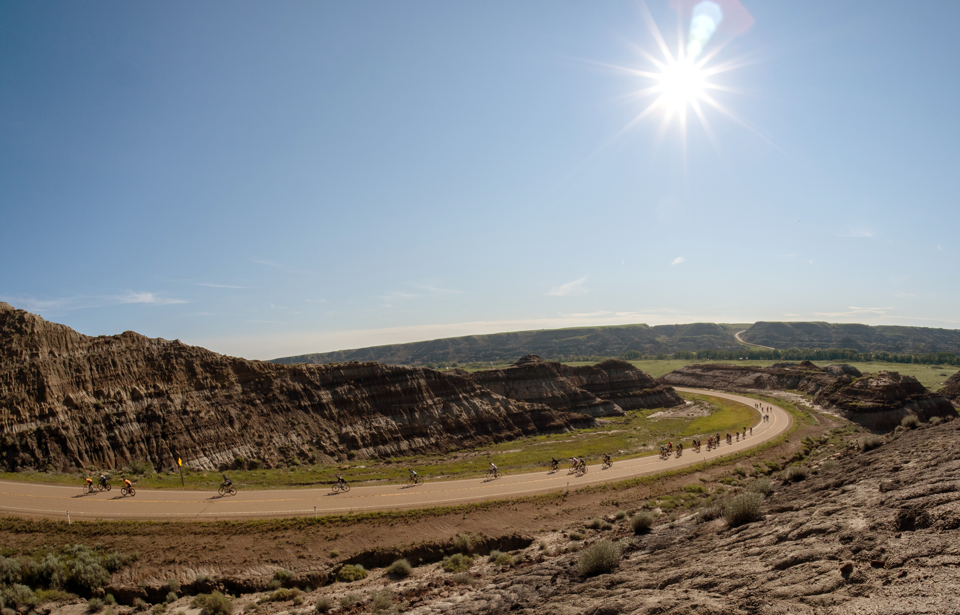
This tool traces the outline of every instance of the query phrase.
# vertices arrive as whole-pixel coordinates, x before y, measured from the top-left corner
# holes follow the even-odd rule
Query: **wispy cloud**
[[[836,232],[834,234],[839,237],[862,238],[871,238],[875,236],[874,230],[862,227],[854,227],[848,229]]]
[[[915,293],[903,292],[899,292],[894,295],[897,297],[914,297],[919,296]]]
[[[896,308],[890,307],[862,307],[850,306],[846,312],[813,312],[813,316],[832,317],[839,317],[870,314],[877,315],[884,315],[888,311]]]
[[[942,252],[946,252],[945,251],[942,247],[942,245],[938,244],[937,247],[938,250]]]
[[[566,317],[581,318],[588,318],[608,315],[613,313],[608,311],[595,311],[597,312],[581,313],[574,313],[568,314],[564,313],[560,313],[560,316]]]
[[[681,256],[675,258],[671,264],[673,266],[681,264],[685,262],[685,258]]]
[[[245,289],[249,287],[242,286],[222,284],[206,283],[196,283],[193,285],[197,286],[214,288],[235,289]]]
[[[796,259],[798,255],[794,254],[780,254],[775,258],[780,259]]]
[[[103,307],[114,305],[143,304],[150,305],[163,305],[186,304],[187,300],[170,297],[160,293],[137,291],[128,291],[122,294],[93,296],[83,295],[48,299],[44,299],[28,296],[3,296],[0,300],[7,302],[16,307],[35,312],[60,312]]]
[[[409,299],[420,297],[420,294],[406,291],[389,291],[379,296],[379,298],[384,301],[393,301]]]
[[[588,276],[584,276],[576,280],[557,286],[551,288],[546,294],[553,296],[570,296],[587,294],[588,290],[584,286]]]
[[[250,261],[257,264],[268,266],[276,268],[284,268],[283,265],[270,261],[259,259],[255,259],[251,258]]]

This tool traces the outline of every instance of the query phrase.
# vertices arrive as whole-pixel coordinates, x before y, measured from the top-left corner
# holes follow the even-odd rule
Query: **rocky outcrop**
[[[956,405],[960,405],[960,372],[957,372],[946,381],[939,393],[951,401]]]
[[[846,382],[841,378],[815,395],[814,402],[822,406],[838,410],[847,418],[875,430],[887,430],[896,427],[906,415],[914,414],[924,422],[935,416],[955,416],[956,412],[948,400],[939,393],[930,392],[914,377],[888,371],[881,371],[876,374]]]
[[[864,376],[854,367],[847,365],[832,365],[822,368],[808,361],[798,363],[778,363],[770,367],[744,366],[725,364],[689,365],[661,377],[660,382],[671,385],[730,390],[760,389],[765,390],[798,390],[812,395],[815,403],[860,424],[874,430],[888,430],[898,425],[904,416],[915,413],[923,422],[935,416],[952,416],[956,414],[951,405],[941,394],[928,391],[916,378],[893,372],[882,371],[877,374]]]
[[[865,453],[855,452],[797,484],[778,484],[774,493],[763,503],[759,520],[732,528],[722,519],[697,523],[697,515],[673,515],[637,537],[625,526],[589,539],[587,545],[602,538],[623,539],[624,554],[615,571],[585,578],[576,571],[584,552],[569,552],[554,556],[537,551],[534,562],[496,575],[487,575],[477,590],[462,595],[443,593],[443,597],[413,611],[423,615],[486,615],[490,613],[550,613],[559,615],[750,614],[830,615],[923,613],[948,615],[960,612],[960,579],[955,568],[960,549],[960,467],[955,450],[960,424],[956,422],[907,432],[887,444]]]
[[[661,385],[646,373],[623,361],[609,360],[595,366],[581,367],[566,366],[556,362],[548,362],[535,355],[527,355],[506,369],[475,372],[469,376],[475,382],[488,389],[513,400],[541,403],[559,411],[581,413],[596,417],[623,415],[624,410],[675,406],[685,402],[672,388]]]
[[[148,338],[132,332],[93,338],[0,302],[0,467],[11,470],[26,468],[120,467],[135,460],[147,460],[156,467],[171,467],[179,455],[189,467],[208,469],[233,463],[236,458],[254,459],[270,466],[299,459],[387,456],[464,447],[591,424],[591,417],[578,412],[576,403],[566,411],[502,396],[462,376],[425,369],[366,363],[318,366],[288,366],[229,357],[176,341]]]
[[[767,368],[757,366],[724,364],[699,364],[686,366],[662,376],[659,381],[667,385],[729,390],[752,389],[781,390],[798,390],[813,394],[834,383],[838,378],[850,382],[862,374],[850,365],[831,365],[823,369],[808,361],[798,363],[779,363]]]

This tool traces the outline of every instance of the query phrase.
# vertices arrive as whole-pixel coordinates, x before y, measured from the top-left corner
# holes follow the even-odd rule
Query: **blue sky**
[[[630,124],[656,98],[633,95],[655,82],[623,69],[657,70],[639,50],[661,57],[639,3],[529,2],[241,2],[91,3],[7,2],[0,4],[0,299],[93,336],[132,330],[254,359],[465,334],[592,324],[816,320],[958,328],[957,242],[960,146],[956,30],[960,3],[741,1],[755,21],[751,29],[727,42],[718,33],[708,46],[709,66],[737,66],[708,80],[728,89],[707,92],[739,121],[703,103],[710,135],[690,112],[685,136],[662,107]],[[665,0],[646,4],[672,51],[677,47],[677,16]]]

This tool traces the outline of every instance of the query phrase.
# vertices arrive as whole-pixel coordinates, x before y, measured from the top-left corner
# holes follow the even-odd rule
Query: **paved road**
[[[765,349],[775,350],[775,348],[756,344],[751,343],[747,342],[740,337],[742,333],[746,332],[746,330],[743,330],[735,333],[735,338],[741,343],[748,346],[760,348]]]
[[[777,436],[789,429],[793,418],[778,406],[772,406],[771,420],[753,425],[753,435],[729,446],[724,442],[719,449],[697,453],[688,448],[679,459],[674,456],[667,460],[652,456],[614,462],[613,467],[605,470],[598,465],[588,466],[588,472],[580,478],[568,474],[566,467],[555,473],[543,472],[507,475],[495,480],[476,479],[429,482],[414,486],[394,485],[355,487],[349,492],[334,495],[327,489],[292,489],[261,491],[241,491],[235,496],[222,498],[209,492],[138,489],[136,497],[122,497],[117,486],[110,492],[82,495],[80,485],[73,487],[0,480],[0,513],[17,515],[61,518],[80,519],[104,519],[203,520],[336,514],[439,506],[528,495],[652,474],[687,466],[752,447]],[[676,388],[682,392],[704,393],[733,400],[753,407],[757,400],[732,394],[698,389]]]

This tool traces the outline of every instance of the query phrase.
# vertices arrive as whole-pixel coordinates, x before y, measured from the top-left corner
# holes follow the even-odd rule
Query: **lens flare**
[[[718,4],[709,0],[704,0],[694,7],[690,25],[687,47],[687,59],[693,61],[700,55],[723,19],[723,11]]]

